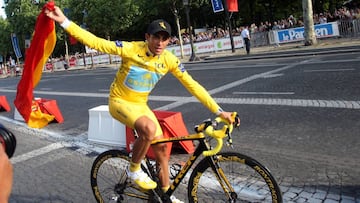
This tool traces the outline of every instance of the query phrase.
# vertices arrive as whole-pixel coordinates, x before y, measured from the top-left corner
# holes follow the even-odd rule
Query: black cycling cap
[[[156,20],[155,20],[151,23],[149,25],[147,29],[147,33],[150,34],[154,34],[162,31],[168,33],[169,36],[171,36],[171,27],[169,23],[164,20],[160,19]]]

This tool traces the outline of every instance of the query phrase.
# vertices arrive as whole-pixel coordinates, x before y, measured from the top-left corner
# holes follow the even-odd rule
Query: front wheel
[[[194,169],[190,177],[188,187],[188,197],[190,203],[197,202],[264,202],[281,203],[282,201],[281,191],[278,185],[268,169],[258,162],[250,157],[234,152],[229,152],[227,153],[220,153],[212,158],[213,157],[207,157],[200,161]]]
[[[130,158],[128,153],[124,151],[116,150],[110,150],[102,153],[97,157],[93,163],[90,177],[92,190],[97,202],[101,203],[116,202],[149,202],[149,196],[148,192],[142,190],[137,186],[133,183],[131,183],[127,177],[126,170],[130,163]]]

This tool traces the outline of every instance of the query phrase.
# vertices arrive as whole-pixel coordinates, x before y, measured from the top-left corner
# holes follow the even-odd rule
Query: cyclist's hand
[[[234,118],[233,118],[232,114],[234,113],[232,112],[221,112],[219,115],[220,117],[226,120],[231,124],[235,122]],[[240,125],[240,119],[237,115],[237,117],[235,119],[238,119],[238,123],[239,123],[238,125]]]
[[[45,13],[48,17],[57,22],[61,24],[62,23],[65,21],[66,17],[59,7],[55,6],[53,11],[46,9],[45,8]]]

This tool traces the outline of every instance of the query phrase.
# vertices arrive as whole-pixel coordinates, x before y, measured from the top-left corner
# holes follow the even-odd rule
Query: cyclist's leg
[[[145,157],[146,153],[150,146],[152,140],[153,140],[156,130],[156,126],[152,119],[150,119],[148,115],[150,111],[150,118],[154,115],[145,103],[139,103],[131,102],[124,100],[120,98],[110,97],[109,100],[109,110],[112,117],[129,127],[136,130],[140,138],[135,140],[133,151],[132,160],[135,163],[140,163],[143,158]]]
[[[158,174],[162,188],[164,192],[167,191],[168,188],[170,184],[169,183],[169,165],[168,167],[169,158],[167,154],[167,144],[165,143],[160,143],[162,144],[157,144],[152,146],[156,159],[158,166],[159,174]]]
[[[133,147],[133,149],[132,162],[137,163],[141,163],[142,160],[145,156],[154,138],[156,131],[156,126],[154,122],[146,116],[141,116],[143,117],[138,118],[135,123],[135,126],[134,126],[139,137],[135,141]]]
[[[136,103],[127,101],[117,98],[109,97],[109,107],[110,113],[113,117],[121,122],[126,125],[136,130],[139,136],[138,139],[135,140],[133,148],[133,153],[128,175],[132,179],[143,189],[153,189],[156,187],[156,183],[149,178],[141,169],[140,167],[142,159],[144,158],[147,152],[156,133],[157,126],[159,126],[158,122],[155,116],[148,106],[144,103]],[[160,130],[160,134],[162,133]]]

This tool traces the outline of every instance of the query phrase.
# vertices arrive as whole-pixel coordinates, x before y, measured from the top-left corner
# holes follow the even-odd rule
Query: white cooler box
[[[122,147],[126,147],[126,126],[121,123],[113,118],[112,117],[109,112],[108,105],[103,105],[90,109],[89,110],[89,117],[88,136],[88,140],[99,143]]]

